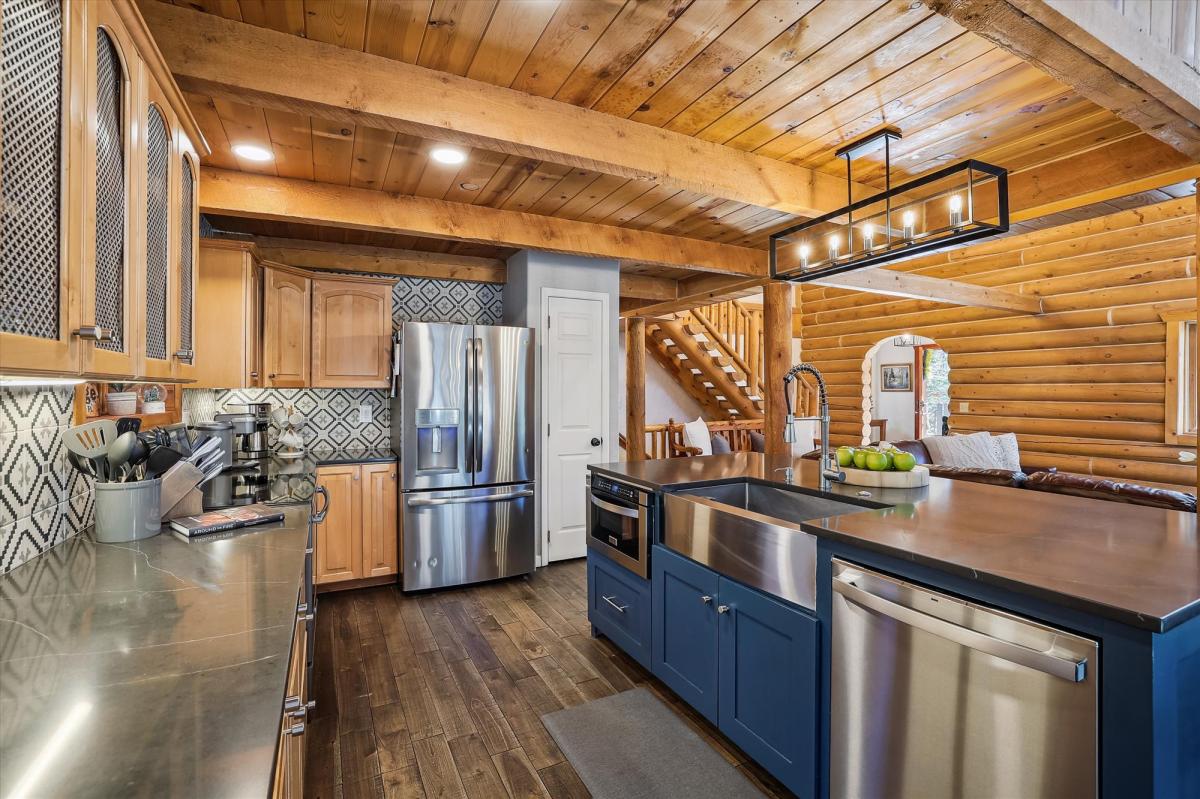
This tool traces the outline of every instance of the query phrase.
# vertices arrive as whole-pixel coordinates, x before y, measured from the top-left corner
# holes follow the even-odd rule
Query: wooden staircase
[[[647,350],[705,410],[710,419],[758,420],[763,417],[765,391],[762,382],[762,311],[732,300],[677,314],[670,318],[646,320]]]

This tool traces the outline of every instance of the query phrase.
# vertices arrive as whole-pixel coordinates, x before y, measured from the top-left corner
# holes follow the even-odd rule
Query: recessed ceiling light
[[[263,162],[273,160],[273,154],[268,150],[255,145],[245,144],[241,144],[233,146],[233,151],[236,156],[252,161]]]
[[[460,183],[460,188],[467,191],[474,191],[479,189],[480,187],[478,184],[469,182]]]
[[[434,160],[444,164],[454,165],[463,163],[466,159],[466,154],[462,151],[458,149],[449,147],[439,147],[433,149],[430,154]]]

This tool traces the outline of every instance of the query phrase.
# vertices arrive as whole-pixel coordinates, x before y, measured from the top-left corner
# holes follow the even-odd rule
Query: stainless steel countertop
[[[83,533],[0,577],[0,795],[8,796],[30,775],[27,797],[264,797],[269,794],[304,558],[309,509],[304,505],[287,508],[284,521],[247,529],[225,537],[186,541],[170,533],[127,544],[99,544]]]
[[[1200,551],[1196,514],[933,477],[929,486],[917,489],[870,489],[871,500],[893,506],[802,522],[801,527],[819,537],[850,544],[1019,592],[1146,630],[1164,631],[1200,614]],[[816,461],[752,453],[592,465],[591,470],[653,490],[670,490],[692,485],[747,477],[780,483],[776,469],[794,465],[797,485],[818,491],[818,466]],[[854,496],[864,488],[835,484],[832,495]]]

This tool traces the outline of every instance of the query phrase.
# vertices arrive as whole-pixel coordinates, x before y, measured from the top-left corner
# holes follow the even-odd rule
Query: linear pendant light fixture
[[[891,184],[890,143],[902,135],[895,128],[886,128],[836,151],[847,163],[847,206],[770,235],[770,277],[782,281],[805,282],[850,271],[892,263],[1006,232],[1009,228],[1007,169],[968,159],[893,188]],[[870,197],[856,200],[853,195],[852,160],[883,148],[886,190]]]

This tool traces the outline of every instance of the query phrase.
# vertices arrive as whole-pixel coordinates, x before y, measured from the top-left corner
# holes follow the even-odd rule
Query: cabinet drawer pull
[[[112,330],[103,328],[97,325],[90,325],[81,327],[71,332],[72,336],[95,342],[105,342],[114,340],[114,334]]]
[[[174,357],[180,360],[191,362],[194,358],[194,351],[189,349],[181,349],[174,352]]]
[[[303,722],[299,722],[285,729],[286,734],[293,736],[299,736],[304,734],[305,730],[305,725]]]
[[[706,605],[710,605],[713,601],[713,597],[708,595],[702,595],[701,598],[702,603]]]
[[[259,372],[257,371],[251,371],[250,373],[250,377],[255,379],[259,377]]]
[[[615,602],[615,595],[613,596],[602,596],[602,599],[620,613],[624,614],[629,605],[620,605]]]
[[[725,614],[729,613],[732,609],[729,605],[718,605],[717,610],[718,614]]]

